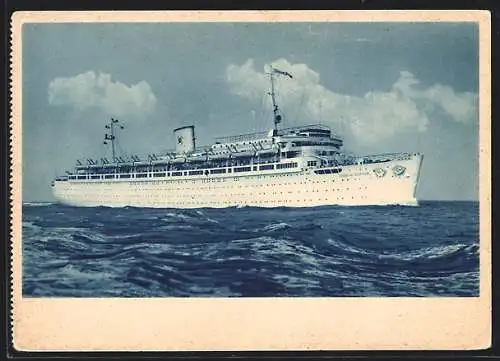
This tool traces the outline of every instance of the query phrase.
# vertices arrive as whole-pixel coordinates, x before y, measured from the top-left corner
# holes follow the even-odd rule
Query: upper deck
[[[311,137],[330,137],[336,140],[342,140],[342,137],[333,133],[329,127],[321,124],[311,124],[309,125],[299,126],[284,128],[279,130],[274,134],[272,130],[267,132],[259,132],[242,134],[230,136],[223,136],[215,138],[215,142],[220,144],[237,143],[245,141],[259,140],[273,137],[274,136],[278,136],[295,135]]]
[[[338,148],[342,145],[340,137],[332,136],[330,128],[323,125],[316,124],[303,126],[284,128],[279,131],[277,135],[272,131],[251,133],[217,138],[214,144],[205,146],[197,146],[192,153],[180,153],[173,149],[157,154],[123,156],[116,157],[110,161],[108,158],[77,160],[76,170],[98,171],[102,169],[117,167],[130,167],[152,165],[162,165],[206,162],[232,160],[240,158],[259,158],[274,157],[276,162],[280,156],[280,147],[289,141],[294,141],[293,146],[300,147],[300,144],[311,146],[315,145],[319,146],[332,145]],[[257,159],[256,163],[261,162]]]

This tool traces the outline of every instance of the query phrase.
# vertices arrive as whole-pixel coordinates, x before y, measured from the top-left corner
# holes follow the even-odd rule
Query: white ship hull
[[[335,168],[343,170],[334,174],[316,174],[315,170],[323,168],[307,168],[285,169],[274,171],[260,171],[204,176],[188,176],[157,178],[151,177],[139,179],[82,180],[55,181],[53,185],[54,196],[60,203],[77,206],[98,206],[121,207],[127,206],[161,208],[202,208],[207,207],[218,208],[240,206],[273,207],[307,207],[327,205],[419,205],[415,197],[423,155],[415,154],[404,160],[392,160],[388,162],[341,166]],[[405,171],[399,175],[393,169],[399,166]]]

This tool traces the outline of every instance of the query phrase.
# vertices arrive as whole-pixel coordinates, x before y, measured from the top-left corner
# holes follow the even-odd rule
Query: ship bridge
[[[275,141],[283,148],[300,147],[309,147],[316,146],[331,147],[338,150],[342,147],[343,141],[341,137],[332,133],[328,127],[321,125],[310,125],[305,126],[282,129]]]
[[[323,139],[327,139],[334,142],[340,146],[342,146],[342,138],[337,135],[332,133],[329,127],[319,124],[312,124],[314,125],[309,125],[297,127],[286,128],[279,131],[279,134],[283,137],[287,138],[291,136],[296,137]]]

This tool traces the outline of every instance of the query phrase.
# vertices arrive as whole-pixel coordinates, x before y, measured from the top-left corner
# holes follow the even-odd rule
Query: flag
[[[273,71],[276,73],[287,76],[291,78],[293,78],[291,74],[287,72],[279,70],[275,68],[273,68]]]

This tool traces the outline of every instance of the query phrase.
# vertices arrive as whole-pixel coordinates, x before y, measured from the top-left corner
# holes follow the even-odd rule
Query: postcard
[[[12,320],[14,348],[25,351],[388,350],[468,350],[489,348],[491,341],[491,187],[490,177],[491,73],[490,12],[472,11],[334,11],[16,12],[11,20],[11,92],[12,276]]]

